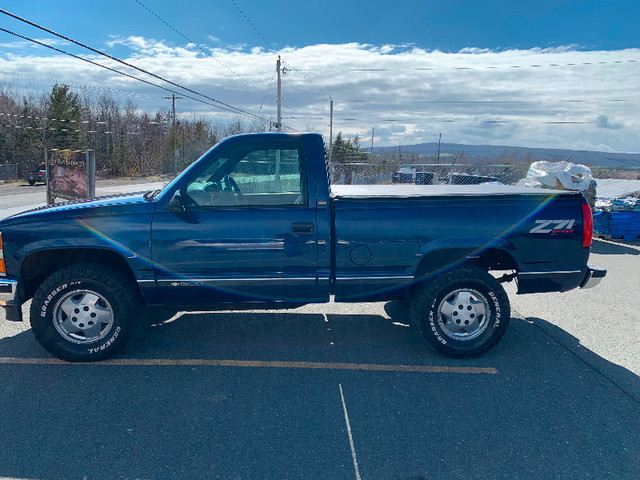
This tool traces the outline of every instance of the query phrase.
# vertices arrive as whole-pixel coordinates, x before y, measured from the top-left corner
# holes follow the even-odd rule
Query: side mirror
[[[187,210],[180,191],[177,191],[168,203],[167,208],[168,211],[174,213],[183,213]]]

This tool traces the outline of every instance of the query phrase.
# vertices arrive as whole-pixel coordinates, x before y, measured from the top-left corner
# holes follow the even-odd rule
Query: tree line
[[[18,164],[18,171],[35,169],[43,160],[45,148],[80,150],[91,149],[95,151],[97,173],[100,177],[145,176],[160,174],[170,174],[181,171],[223,138],[240,133],[263,132],[269,129],[268,122],[245,123],[240,118],[226,124],[197,119],[180,118],[174,123],[170,111],[157,111],[153,113],[142,111],[130,100],[122,104],[107,93],[96,96],[85,90],[74,92],[67,84],[54,84],[48,94],[20,96],[14,93],[10,86],[0,85],[0,164]],[[363,150],[358,135],[347,140],[340,131],[333,142],[332,162],[336,164],[372,163],[397,165],[402,162],[402,154],[370,155]]]
[[[210,122],[203,119],[179,119],[174,123],[170,111],[160,111],[152,113],[142,111],[130,100],[122,104],[106,93],[97,97],[85,91],[76,93],[66,84],[54,84],[49,94],[21,96],[15,94],[10,86],[0,86],[0,163],[18,164],[18,171],[35,169],[44,158],[45,148],[79,150],[94,149],[98,175],[104,177],[135,175],[169,174],[183,169],[223,138],[234,134],[266,131],[269,127],[268,122],[245,123],[239,118],[227,124]]]

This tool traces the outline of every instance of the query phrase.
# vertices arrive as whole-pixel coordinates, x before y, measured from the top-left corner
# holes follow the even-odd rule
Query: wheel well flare
[[[455,268],[464,265],[475,265],[487,271],[492,270],[516,270],[516,263],[511,255],[503,250],[492,248],[480,251],[462,248],[457,248],[433,252],[423,258],[417,268],[415,277],[418,281],[428,279]]]
[[[135,284],[135,278],[130,267],[124,258],[115,252],[101,249],[58,249],[33,253],[24,260],[21,266],[21,279],[22,295],[24,302],[32,297],[35,291],[42,282],[53,273],[68,266],[79,263],[94,263],[103,264],[116,269],[121,273],[127,276]]]

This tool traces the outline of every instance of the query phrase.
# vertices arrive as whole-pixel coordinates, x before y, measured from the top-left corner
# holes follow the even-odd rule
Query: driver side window
[[[269,145],[270,149],[260,145],[250,149],[244,144],[232,147],[218,157],[194,180],[187,187],[186,192],[189,198],[189,207],[270,206],[290,206],[307,204],[303,169],[304,163],[302,144],[294,143]]]

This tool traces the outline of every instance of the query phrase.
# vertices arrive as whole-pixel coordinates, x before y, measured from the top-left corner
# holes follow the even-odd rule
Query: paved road
[[[164,479],[457,479],[482,478],[529,479],[640,478],[640,402],[618,385],[627,374],[637,386],[638,377],[592,353],[585,361],[571,351],[577,340],[565,332],[557,333],[549,320],[513,318],[509,331],[500,345],[480,359],[461,361],[446,360],[429,351],[405,324],[401,309],[381,304],[328,305],[283,312],[231,312],[182,314],[167,323],[145,326],[116,361],[91,365],[63,364],[45,355],[24,325],[5,327],[0,342],[0,477],[39,479]]]
[[[640,337],[637,318],[639,250],[635,248],[596,241],[592,261],[609,269],[609,276],[597,289],[557,294],[512,297],[513,316],[508,333],[497,347],[479,359],[453,361],[430,352],[406,325],[406,313],[398,304],[330,304],[277,312],[208,312],[179,314],[167,321],[144,326],[115,361],[85,365],[59,363],[40,348],[26,325],[9,323],[0,315],[0,478],[51,479],[394,479],[404,480],[492,478],[517,479],[640,478],[640,370],[637,357]]]
[[[0,183],[0,219],[20,212],[26,210],[46,205],[46,185],[38,183],[32,186],[25,183]],[[160,181],[120,180],[121,181],[105,180],[98,180],[96,186],[96,196],[105,196],[123,193],[143,192],[160,188],[166,182]]]

